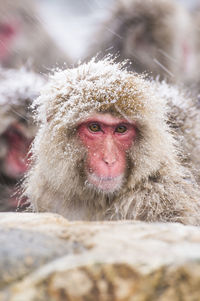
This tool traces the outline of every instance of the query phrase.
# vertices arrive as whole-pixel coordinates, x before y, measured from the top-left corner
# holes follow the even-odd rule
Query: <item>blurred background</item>
[[[41,16],[41,20],[52,36],[60,46],[62,48],[71,56],[72,60],[77,60],[83,55],[85,48],[92,42],[90,38],[94,39],[93,35],[101,25],[102,22],[108,18],[109,12],[112,8],[113,5],[116,0],[36,0],[38,3],[39,11]],[[196,9],[200,2],[199,0],[173,0],[179,2],[191,11]]]
[[[12,11],[13,15],[17,15],[19,13],[23,20],[26,19],[26,24],[24,23],[26,27],[28,22],[32,22],[34,16],[48,33],[53,40],[63,52],[67,53],[69,60],[73,62],[85,55],[86,48],[95,42],[95,34],[109,15],[118,0],[35,0],[29,1],[21,0],[0,0],[0,23],[9,16],[9,12]],[[199,0],[173,0],[180,2],[189,10],[195,10],[198,6],[200,2]],[[12,18],[7,20],[9,27],[0,27],[0,40],[1,44],[5,44],[1,34],[2,31],[16,31],[11,26],[11,22],[18,24],[12,15]],[[29,41],[20,39],[25,48],[25,43],[30,42],[30,39],[35,39],[37,34],[38,34],[36,26],[33,30],[37,33],[31,33]],[[11,51],[21,51],[19,46],[15,46]],[[22,14],[21,12],[23,6],[28,8]],[[32,46],[27,46],[26,53],[30,48]],[[48,52],[52,49],[48,48]]]
[[[38,6],[42,21],[53,37],[62,48],[67,51],[67,52],[73,60],[79,59],[83,54],[87,46],[92,42],[90,38],[94,38],[93,35],[100,25],[107,17],[112,5],[115,0],[57,0],[38,0]],[[62,39],[64,35],[65,39]]]

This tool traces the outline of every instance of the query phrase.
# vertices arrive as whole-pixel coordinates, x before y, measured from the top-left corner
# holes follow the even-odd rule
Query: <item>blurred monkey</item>
[[[48,72],[51,67],[62,67],[64,63],[68,63],[69,60],[66,54],[60,49],[49,35],[40,21],[36,6],[34,5],[34,1],[28,0],[0,0],[0,63],[5,67],[17,68],[23,65],[29,61],[33,68],[37,71]]]
[[[17,196],[14,195],[17,182],[21,179],[28,166],[27,163],[27,154],[31,143],[36,133],[36,127],[33,123],[32,115],[30,106],[34,98],[39,95],[39,91],[46,80],[41,76],[31,71],[22,68],[19,70],[1,68],[0,71],[0,211],[4,211],[15,210],[17,207]]]
[[[95,44],[91,51],[93,56],[98,53],[98,58],[102,58],[106,54],[110,53],[118,57],[118,62],[127,59],[131,62],[130,69],[140,73],[146,71],[155,77],[164,78],[171,82],[175,82],[186,81],[193,77],[196,66],[196,58],[195,43],[193,23],[189,13],[179,4],[175,1],[167,0],[117,0],[114,5],[113,9],[108,20],[103,24],[99,34],[94,37]]]

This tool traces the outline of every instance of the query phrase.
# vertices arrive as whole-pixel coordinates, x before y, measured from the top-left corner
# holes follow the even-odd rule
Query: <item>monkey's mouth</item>
[[[97,176],[96,174],[92,173],[88,173],[88,183],[95,187],[97,189],[104,192],[105,193],[112,193],[116,191],[121,187],[123,180],[123,175],[121,175],[114,177],[109,176],[107,177]]]

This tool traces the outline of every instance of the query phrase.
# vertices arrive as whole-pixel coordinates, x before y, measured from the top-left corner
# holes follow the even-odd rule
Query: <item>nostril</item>
[[[116,159],[111,158],[113,159],[104,158],[103,161],[104,161],[106,165],[111,166],[115,164],[116,160]]]

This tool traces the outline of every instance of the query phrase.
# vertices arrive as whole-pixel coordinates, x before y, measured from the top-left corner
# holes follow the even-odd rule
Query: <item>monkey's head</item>
[[[19,70],[1,68],[0,71],[0,145],[0,179],[5,184],[14,182],[22,176],[27,169],[27,155],[31,142],[35,135],[36,131],[36,125],[34,125],[30,106],[34,98],[38,97],[40,88],[44,85],[45,80],[40,75],[22,68]]]
[[[33,156],[33,166],[29,174],[42,175],[41,179],[47,182],[48,187],[52,187],[54,192],[59,192],[67,198],[69,195],[93,192],[106,195],[123,193],[124,186],[128,190],[137,189],[137,183],[148,177],[157,177],[159,168],[167,165],[172,166],[176,156],[173,145],[174,141],[168,130],[166,122],[164,99],[159,98],[156,94],[152,83],[145,80],[143,76],[128,72],[119,64],[115,64],[110,58],[97,62],[93,60],[74,69],[69,69],[55,73],[51,78],[49,83],[43,89],[40,96],[35,102],[37,109],[37,120],[40,124],[40,128],[35,140],[32,150]],[[31,182],[38,181],[33,175]]]

